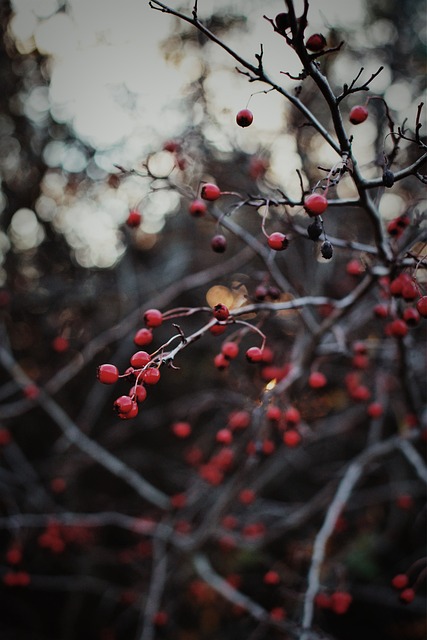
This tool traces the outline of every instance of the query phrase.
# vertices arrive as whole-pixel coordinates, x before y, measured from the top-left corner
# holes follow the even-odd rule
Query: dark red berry
[[[290,26],[289,14],[284,12],[276,15],[275,20],[276,27],[277,29],[280,33],[284,33]]]
[[[224,253],[227,247],[227,241],[225,237],[221,234],[217,234],[212,238],[211,243],[211,247],[214,252],[219,253]]]
[[[418,300],[416,304],[416,308],[419,313],[422,317],[427,318],[427,296],[423,296]]]
[[[409,581],[408,576],[405,574],[396,574],[392,579],[391,583],[394,588],[400,590],[400,589],[404,589],[408,585]]]
[[[409,307],[404,310],[403,315],[403,319],[409,327],[410,326],[416,326],[420,321],[421,317],[419,313],[416,308],[412,307]]]
[[[349,119],[351,123],[356,125],[363,123],[367,119],[368,115],[368,110],[365,106],[361,105],[355,105],[351,110],[349,114]]]
[[[226,321],[230,314],[229,310],[227,306],[221,303],[216,304],[213,309],[213,314],[215,318],[219,321]]]
[[[351,603],[353,598],[349,593],[342,591],[335,591],[331,596],[331,609],[337,614],[341,615],[346,613]]]
[[[252,124],[253,120],[253,113],[248,109],[242,109],[237,113],[236,118],[236,122],[239,126],[244,128],[249,126]]]
[[[414,589],[410,588],[405,588],[400,594],[399,598],[403,604],[410,604],[415,598],[415,593]]]
[[[182,439],[188,438],[191,433],[192,429],[190,423],[185,421],[179,421],[171,424],[171,429],[175,436]]]
[[[323,231],[323,229],[321,221],[316,217],[314,221],[308,226],[307,231],[308,236],[311,240],[316,241],[318,240],[321,235]]]
[[[322,51],[326,45],[326,38],[321,34],[317,33],[312,35],[307,39],[306,43],[306,47],[309,51],[316,52]]]
[[[394,185],[395,179],[394,175],[392,171],[388,169],[384,169],[382,177],[382,182],[385,187],[390,188]]]

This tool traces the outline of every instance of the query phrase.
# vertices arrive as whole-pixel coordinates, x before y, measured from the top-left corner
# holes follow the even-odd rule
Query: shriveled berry
[[[138,346],[145,346],[151,343],[153,339],[153,335],[151,330],[145,328],[141,328],[143,329],[138,330],[135,335],[134,338],[134,343]]]
[[[148,309],[144,314],[144,321],[147,327],[152,328],[157,327],[161,325],[163,321],[163,316],[160,310],[156,309]]]
[[[315,193],[313,193],[304,199],[304,207],[306,211],[310,216],[314,216],[321,215],[326,209],[328,205],[328,202],[325,196]]]
[[[273,232],[268,238],[267,242],[270,248],[277,251],[285,250],[289,246],[289,241],[286,235],[280,232]]]
[[[322,222],[318,219],[320,218],[315,218],[315,219],[307,228],[307,233],[309,238],[314,241],[317,241],[321,235],[323,231]]]
[[[383,172],[382,178],[382,182],[385,187],[390,188],[394,185],[395,179],[394,175],[392,171],[386,168]]]
[[[321,51],[325,48],[326,44],[326,40],[323,34],[316,33],[311,35],[307,40],[305,45],[308,50],[313,52],[317,52]]]
[[[227,241],[224,235],[220,234],[216,234],[211,240],[211,247],[214,252],[219,253],[224,253],[227,247]]]
[[[201,192],[201,196],[204,200],[213,201],[218,199],[221,195],[221,191],[217,185],[213,183],[205,183],[202,187]]]
[[[365,106],[361,105],[355,105],[351,110],[349,114],[349,119],[351,123],[356,125],[363,123],[367,119],[368,115],[368,110]]]
[[[119,372],[116,366],[111,364],[103,364],[98,367],[97,372],[97,377],[100,382],[104,384],[113,384],[117,381],[119,376]]]
[[[258,347],[250,347],[246,352],[246,357],[248,361],[252,363],[261,362],[263,358],[263,350]]]
[[[213,310],[213,314],[215,318],[219,321],[226,321],[230,314],[229,310],[227,306],[221,303],[219,303],[214,306]]]
[[[207,210],[207,208],[206,204],[203,200],[199,199],[195,199],[190,203],[189,208],[189,213],[194,217],[202,217],[206,214]]]
[[[331,259],[333,256],[333,247],[331,243],[326,240],[322,243],[321,248],[321,255],[326,259]]]
[[[253,120],[253,113],[248,109],[246,108],[239,111],[236,116],[236,122],[239,126],[244,128],[249,126],[252,124]]]

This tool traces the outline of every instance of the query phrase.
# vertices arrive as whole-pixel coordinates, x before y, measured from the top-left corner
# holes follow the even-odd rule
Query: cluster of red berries
[[[408,575],[403,573],[401,574],[396,574],[392,579],[391,584],[396,590],[400,591],[399,596],[400,601],[405,604],[410,604],[414,600],[415,596],[415,590],[409,587],[409,580]]]
[[[283,410],[276,405],[272,405],[267,409],[266,416],[267,420],[276,425],[281,435],[282,442],[288,447],[291,448],[298,446],[302,439],[302,437],[298,427],[301,421],[301,415],[298,409],[291,404],[287,409]]]
[[[352,602],[353,598],[347,591],[338,590],[330,594],[324,592],[320,592],[316,595],[315,602],[318,607],[322,609],[329,609],[336,614],[341,615],[345,614],[348,610]]]
[[[130,366],[121,377],[118,369],[115,365],[107,363],[100,365],[97,370],[97,379],[104,384],[115,384],[120,377],[132,378],[134,382],[127,395],[119,396],[114,403],[114,408],[120,418],[126,420],[136,417],[139,409],[138,405],[147,398],[147,386],[158,384],[161,376],[159,367],[153,364],[151,355],[147,351],[139,350],[133,354],[130,360]],[[163,314],[157,309],[148,309],[143,316],[146,327],[139,329],[134,336],[134,341],[137,346],[144,346],[150,344],[153,338],[152,329],[161,325],[163,321]]]
[[[387,226],[387,231],[390,236],[397,239],[403,234],[405,230],[410,224],[410,220],[409,215],[403,214],[395,218],[390,221]]]
[[[420,296],[420,287],[414,278],[409,273],[403,272],[391,280],[385,277],[381,281],[383,297],[389,299],[389,303],[380,303],[376,305],[373,310],[376,317],[380,319],[387,319],[392,312],[395,317],[387,323],[384,330],[386,335],[398,338],[402,338],[406,336],[410,328],[418,325],[422,318],[427,318],[427,296]],[[391,298],[397,303],[400,301],[404,303],[396,311],[390,303]]]

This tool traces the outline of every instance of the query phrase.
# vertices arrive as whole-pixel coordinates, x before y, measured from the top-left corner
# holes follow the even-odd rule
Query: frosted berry
[[[244,128],[249,126],[252,124],[253,120],[253,113],[248,109],[242,109],[237,113],[236,118],[236,122],[239,126]]]
[[[151,356],[145,351],[138,351],[131,356],[130,363],[131,365],[136,368],[141,368],[148,364],[151,360]]]
[[[145,346],[151,343],[153,339],[153,335],[151,330],[143,328],[139,330],[135,333],[134,339],[134,343],[138,346]]]
[[[333,256],[333,247],[331,243],[326,240],[322,243],[321,248],[321,254],[323,258],[327,259],[331,259]]]
[[[287,236],[280,232],[274,232],[269,236],[267,241],[270,248],[277,251],[285,250],[288,247],[289,243]]]
[[[216,234],[211,240],[211,247],[214,252],[219,253],[224,253],[227,247],[227,241],[225,237],[221,234]]]
[[[322,51],[326,45],[326,38],[321,34],[317,33],[312,35],[307,39],[306,43],[306,47],[309,51],[316,52]]]
[[[416,308],[419,313],[422,317],[427,318],[427,296],[423,296],[418,300],[416,304]]]
[[[159,369],[154,367],[148,367],[147,369],[143,371],[141,376],[144,383],[151,385],[157,384],[159,382],[161,374],[160,373]]]
[[[142,220],[142,216],[140,212],[136,210],[131,210],[128,215],[127,219],[126,220],[126,225],[131,228],[135,228],[140,226]]]
[[[304,201],[304,207],[306,211],[310,216],[314,216],[321,215],[326,209],[328,205],[328,202],[325,196],[320,194],[314,193],[307,197]]]
[[[258,347],[250,347],[246,352],[246,357],[248,361],[252,363],[261,362],[263,359],[263,350]]]
[[[152,328],[157,327],[161,325],[163,321],[163,316],[161,312],[157,309],[148,309],[144,314],[144,321],[147,327]]]
[[[326,376],[322,373],[318,371],[315,371],[310,374],[308,381],[308,383],[310,387],[315,389],[324,387],[327,383],[327,379]]]
[[[227,306],[221,303],[218,304],[213,307],[213,314],[215,318],[219,321],[226,321],[230,314],[229,310]]]
[[[213,201],[217,200],[221,196],[221,192],[218,186],[212,183],[205,183],[202,187],[201,192],[201,196],[204,200]]]
[[[117,381],[119,376],[119,372],[116,366],[111,364],[103,364],[98,367],[97,372],[97,377],[100,382],[104,384],[113,384]]]
[[[355,105],[351,110],[349,114],[349,119],[351,123],[356,125],[363,123],[367,119],[368,115],[368,110],[365,106],[361,105]]]
[[[203,217],[206,213],[207,211],[207,207],[206,203],[202,200],[200,199],[196,199],[190,203],[189,209],[189,213],[194,217]]]

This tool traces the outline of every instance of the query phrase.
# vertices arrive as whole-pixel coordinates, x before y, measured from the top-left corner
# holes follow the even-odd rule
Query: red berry
[[[58,353],[62,353],[67,351],[69,349],[70,345],[68,339],[62,336],[56,336],[52,342],[52,346],[54,350]]]
[[[397,238],[403,233],[403,229],[400,227],[395,219],[393,219],[388,223],[387,228],[387,233],[391,236]]]
[[[221,192],[218,186],[212,183],[206,183],[202,186],[201,193],[201,197],[205,200],[212,201],[216,200],[221,196]]]
[[[152,367],[148,367],[147,369],[142,372],[142,379],[146,384],[153,385],[159,382],[160,378],[160,372],[158,368]]]
[[[374,306],[374,313],[376,317],[382,319],[387,317],[388,315],[388,309],[387,305],[382,304],[378,304]]]
[[[410,588],[405,588],[400,594],[399,599],[400,599],[402,603],[407,604],[411,603],[414,599],[415,597],[415,593],[414,589]]]
[[[368,415],[372,418],[376,418],[380,417],[383,413],[383,407],[381,403],[377,402],[372,402],[367,406],[367,411]]]
[[[221,429],[217,432],[216,437],[217,442],[227,445],[232,443],[233,437],[232,433],[229,429],[223,428],[225,429]]]
[[[228,426],[231,430],[244,429],[248,427],[251,421],[251,416],[249,412],[244,410],[236,411],[231,413],[228,417]]]
[[[215,336],[218,336],[222,334],[226,331],[227,327],[226,325],[217,324],[210,327],[209,330],[210,333]]]
[[[337,591],[331,595],[331,607],[333,611],[337,614],[341,615],[346,613],[352,601],[352,597],[349,593],[342,591]]]
[[[129,395],[130,397],[139,403],[141,403],[146,399],[147,395],[147,391],[144,386],[140,384],[137,384],[130,388]]]
[[[297,431],[293,429],[286,431],[283,435],[283,441],[286,446],[291,447],[289,448],[296,447],[301,441],[301,436],[298,431]]]
[[[173,508],[178,509],[182,508],[186,506],[187,498],[185,494],[186,493],[180,493],[174,495],[170,497],[170,503]]]
[[[225,237],[221,234],[217,234],[212,238],[211,243],[211,247],[214,252],[219,253],[224,253],[227,247],[227,242]]]
[[[331,599],[329,595],[323,592],[318,592],[315,598],[315,603],[318,607],[323,609],[327,609],[331,607]]]
[[[13,546],[7,550],[6,555],[6,561],[10,564],[14,565],[15,564],[19,564],[22,560],[22,551],[20,547],[18,546]]]
[[[403,315],[403,319],[409,327],[410,326],[415,326],[419,323],[421,318],[419,313],[416,308],[412,307],[409,307],[404,310]]]
[[[97,372],[97,377],[100,382],[104,384],[113,384],[117,381],[119,376],[119,372],[116,366],[111,364],[103,364],[98,367]]]
[[[243,504],[247,505],[252,503],[255,501],[256,497],[255,491],[251,490],[253,489],[246,488],[241,490],[238,496],[239,501]]]
[[[394,337],[403,337],[407,335],[408,331],[408,327],[404,320],[400,319],[396,319],[388,324],[387,327],[389,334]]]
[[[349,119],[351,123],[356,125],[363,123],[367,119],[368,115],[368,110],[365,106],[361,105],[355,105],[351,110],[349,114]]]
[[[290,424],[296,425],[300,422],[301,418],[300,412],[294,407],[289,407],[284,413],[284,418],[287,423]]]
[[[350,275],[354,276],[358,276],[362,274],[364,270],[359,260],[355,259],[350,261],[349,261],[346,266],[346,272]]]
[[[148,309],[144,314],[144,321],[147,327],[152,328],[157,327],[161,325],[163,321],[163,316],[160,310],[156,309]]]
[[[261,362],[263,359],[263,350],[258,347],[250,347],[246,352],[246,357],[248,361],[252,363]]]
[[[182,439],[186,438],[190,435],[192,430],[191,425],[189,422],[184,421],[180,421],[172,424],[171,429],[175,436]]]
[[[230,314],[229,310],[227,306],[221,303],[219,303],[214,306],[213,310],[213,314],[215,318],[219,321],[226,321]]]
[[[221,348],[221,351],[225,358],[229,360],[236,358],[239,352],[239,348],[237,343],[233,341],[229,341],[224,343]]]
[[[393,578],[391,582],[392,586],[396,589],[403,589],[408,585],[409,581],[408,576],[405,574],[398,574],[393,577]]]
[[[263,581],[265,584],[272,585],[276,585],[280,583],[280,575],[276,572],[277,571],[271,570],[266,573],[265,573],[263,577]]]
[[[275,422],[279,422],[282,416],[282,412],[280,408],[277,406],[273,405],[269,407],[268,408],[266,414],[267,419]]]
[[[253,113],[248,109],[242,109],[237,113],[236,117],[236,121],[239,126],[244,128],[250,126],[253,121]]]
[[[312,388],[320,388],[324,387],[327,383],[327,379],[325,375],[319,371],[315,371],[310,374],[308,381],[309,386]]]
[[[1,427],[0,430],[0,446],[5,446],[9,444],[11,442],[12,438],[10,432],[7,428]]]
[[[405,284],[402,288],[402,297],[407,301],[411,301],[416,299],[419,295],[418,288],[414,282],[410,281]]]
[[[325,48],[326,44],[326,38],[321,34],[317,33],[310,36],[307,40],[305,45],[308,50],[313,52],[317,52],[321,51]]]
[[[139,351],[135,353],[131,356],[130,363],[134,368],[141,368],[148,364],[151,360],[151,356],[145,351]]]
[[[131,397],[124,395],[116,399],[114,403],[114,410],[118,413],[129,413],[131,410],[133,406],[133,402],[131,398]]]
[[[328,203],[326,197],[320,194],[313,193],[307,197],[304,201],[304,207],[306,211],[311,217],[316,216],[321,214],[327,209]]]
[[[205,215],[207,211],[207,207],[204,201],[199,199],[195,199],[197,200],[192,201],[189,207],[189,212],[192,216],[197,217],[201,217]]]
[[[126,222],[126,225],[131,228],[135,228],[139,226],[140,225],[142,220],[142,216],[140,212],[136,210],[131,210],[128,215]]]
[[[153,339],[153,335],[152,333],[149,329],[143,328],[139,330],[135,333],[134,339],[134,343],[138,346],[145,346],[151,343]]]
[[[417,301],[416,308],[419,313],[422,317],[427,318],[427,296],[423,296]]]
[[[174,140],[167,140],[163,145],[163,150],[168,151],[172,153],[179,151],[181,147],[180,143]]]
[[[229,359],[225,357],[223,353],[218,353],[214,358],[214,364],[217,369],[221,371],[225,370],[229,367],[230,363]]]
[[[280,232],[274,232],[269,236],[267,241],[270,248],[277,251],[285,250],[288,247],[289,243],[287,236]]]
[[[118,417],[123,420],[126,420],[131,419],[137,416],[139,409],[138,410],[138,405],[136,401],[132,401],[132,405],[129,411],[122,411],[118,412]]]

